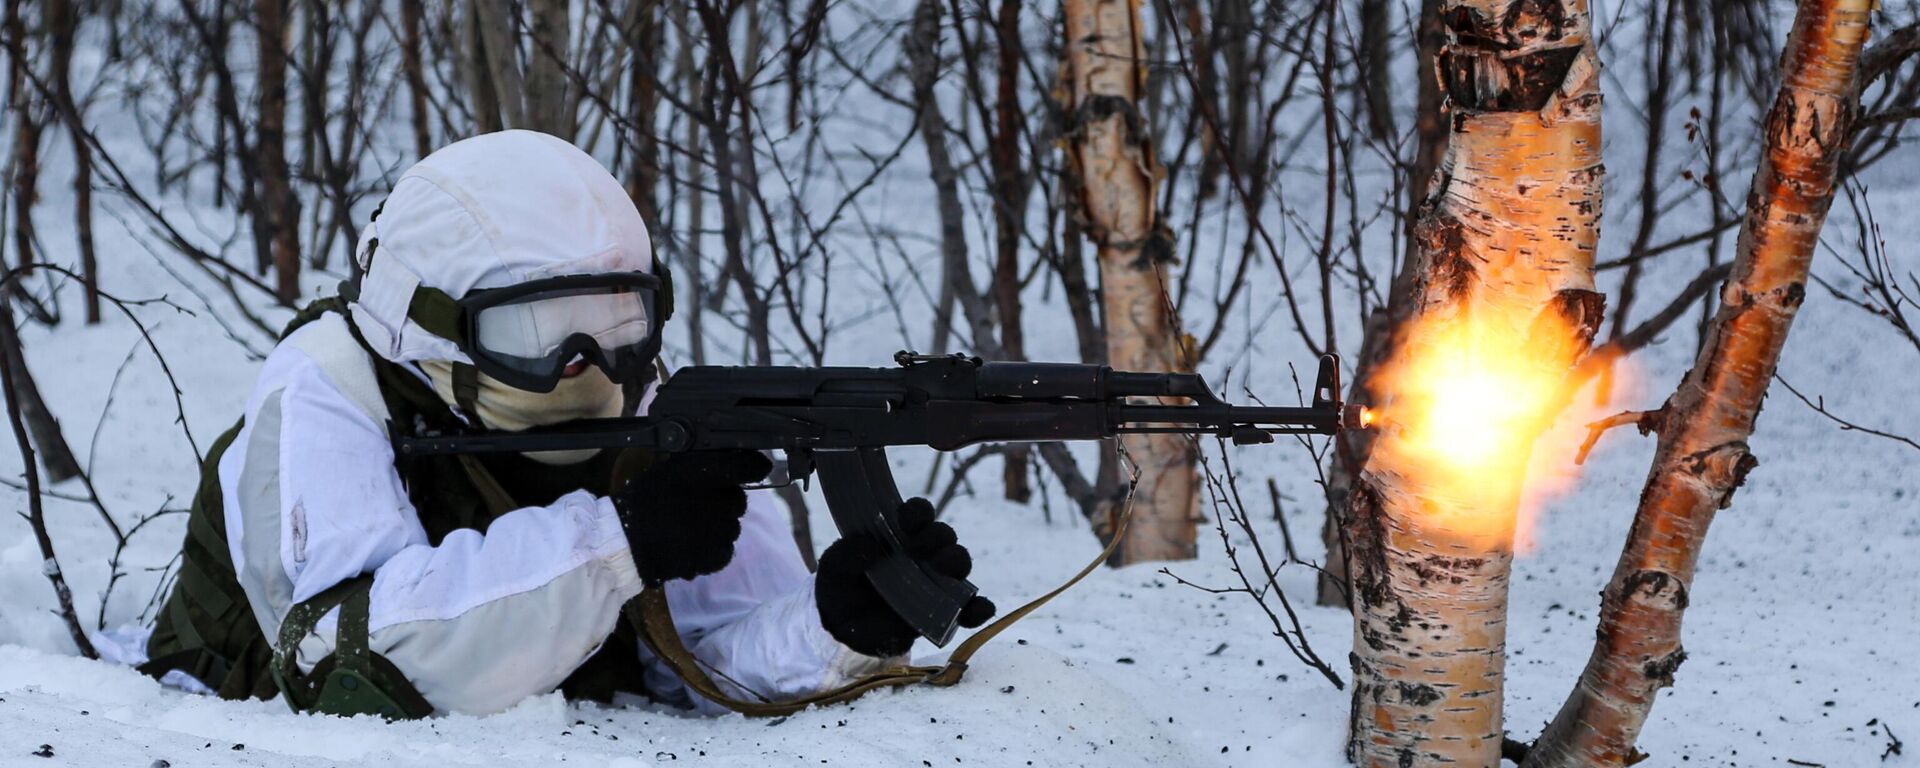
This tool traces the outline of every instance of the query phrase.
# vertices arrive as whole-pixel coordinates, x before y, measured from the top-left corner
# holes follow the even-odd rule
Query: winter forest
[[[5,0],[0,230],[0,378],[11,434],[1,455],[0,613],[0,765],[586,765],[1591,766],[1908,766],[1920,743],[1920,320],[1920,153],[1920,3],[1913,0],[421,0]],[[192,509],[283,332],[305,306],[369,279],[368,232],[406,225],[381,206],[413,164],[453,142],[514,129],[570,141],[610,172],[643,221],[675,306],[661,333],[660,366],[897,367],[895,353],[1203,375],[1208,392],[1126,399],[1127,407],[1222,402],[1334,414],[1304,435],[1198,425],[1094,439],[895,446],[886,455],[901,497],[925,497],[971,552],[971,581],[1006,615],[1082,574],[1080,581],[978,646],[914,644],[912,662],[935,665],[965,646],[958,684],[913,683],[786,713],[700,715],[642,695],[587,702],[550,690],[492,710],[414,719],[296,713],[280,697],[197,695],[136,670],[175,593],[204,582]],[[818,480],[762,491],[823,591],[837,524]],[[775,451],[776,477],[807,471]]]

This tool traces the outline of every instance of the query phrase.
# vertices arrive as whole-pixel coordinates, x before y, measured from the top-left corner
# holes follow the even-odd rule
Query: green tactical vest
[[[289,684],[273,674],[275,645],[264,636],[239,583],[227,541],[217,465],[242,426],[238,422],[213,444],[200,468],[200,482],[190,510],[176,581],[160,613],[148,644],[149,660],[139,670],[157,678],[173,670],[185,671],[226,699],[270,698]],[[605,496],[611,489],[621,454],[605,452],[583,463],[567,466],[542,465],[516,454],[423,457],[398,461],[395,466],[433,546],[454,530],[471,529],[484,533],[493,519],[516,508],[548,505],[563,494],[582,489]],[[608,701],[616,691],[644,693],[635,630],[624,617],[604,646],[561,685],[568,698]],[[395,426],[448,430],[464,425],[426,384],[406,369],[369,351],[381,395]],[[423,715],[425,704],[392,666],[374,654],[372,673],[386,693],[400,699],[408,714]],[[300,311],[281,334],[282,339],[330,311],[345,314],[345,304],[336,297],[316,301]],[[351,600],[331,590],[293,609],[316,618],[334,605]],[[364,588],[361,593],[361,636],[355,642],[342,637],[340,656],[351,643],[364,653]],[[337,660],[329,656],[312,675],[324,679]],[[296,691],[284,691],[297,709],[310,707]]]

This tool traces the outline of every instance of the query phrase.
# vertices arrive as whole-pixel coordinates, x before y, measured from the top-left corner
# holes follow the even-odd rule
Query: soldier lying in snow
[[[673,293],[637,211],[617,181],[585,153],[550,135],[510,130],[461,141],[432,154],[402,176],[357,248],[362,280],[301,314],[266,361],[240,422],[207,456],[185,539],[180,576],[151,635],[143,671],[182,686],[234,698],[284,695],[297,710],[415,717],[444,712],[489,713],[557,688],[570,696],[603,700],[627,691],[716,713],[720,706],[691,693],[637,638],[620,609],[648,583],[664,581],[681,638],[734,696],[800,697],[845,683],[908,651],[916,635],[863,578],[871,543],[846,538],[826,550],[818,577],[808,574],[767,491],[742,489],[769,474],[768,459],[750,451],[690,453],[664,458],[610,451],[395,459],[390,430],[515,429],[645,411]],[[922,499],[901,508],[912,554],[959,579],[971,569],[967,552]],[[961,623],[976,627],[994,612],[991,603],[975,597]]]

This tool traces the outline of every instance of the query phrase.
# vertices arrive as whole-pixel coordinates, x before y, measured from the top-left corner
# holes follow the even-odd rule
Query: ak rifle
[[[788,480],[805,480],[817,471],[833,518],[842,535],[873,535],[891,551],[867,573],[882,597],[923,636],[942,647],[952,638],[961,608],[977,590],[972,584],[924,569],[903,552],[896,514],[901,500],[884,451],[890,446],[926,446],[947,452],[978,443],[1095,440],[1140,433],[1214,435],[1241,445],[1269,443],[1279,434],[1331,434],[1361,426],[1362,408],[1341,405],[1338,357],[1321,356],[1310,407],[1233,406],[1213,393],[1199,374],[1127,372],[1100,365],[1022,362],[985,362],[965,355],[925,356],[902,351],[894,368],[693,366],[681,369],[659,386],[645,416],[585,420],[516,432],[394,434],[395,451],[400,458],[455,454],[634,448],[668,452],[728,449],[779,450],[786,455]],[[1164,404],[1168,398],[1186,399],[1187,405]]]

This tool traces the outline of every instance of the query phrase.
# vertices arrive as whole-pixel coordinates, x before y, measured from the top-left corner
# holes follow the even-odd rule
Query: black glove
[[[766,478],[773,465],[761,452],[745,450],[701,451],[662,455],[652,465],[630,477],[611,497],[621,519],[639,575],[649,584],[672,579],[690,579],[722,570],[731,560],[747,504],[743,486]]]
[[[833,543],[820,558],[816,575],[815,602],[823,625],[836,640],[860,654],[877,657],[891,657],[906,654],[919,634],[887,605],[866,576],[868,569],[887,554],[883,543],[869,536],[849,536]],[[968,577],[972,563],[969,551],[958,543],[956,533],[948,524],[936,522],[933,507],[925,498],[913,498],[903,503],[898,511],[903,542],[909,556],[930,566],[933,571],[959,580]],[[969,600],[960,613],[959,624],[967,628],[979,627],[997,612],[993,602],[977,595]]]

